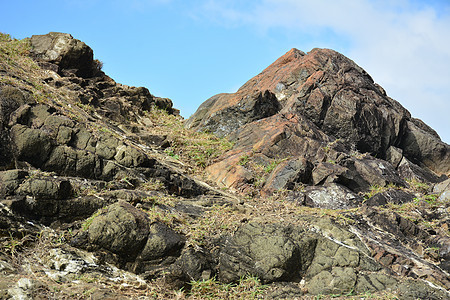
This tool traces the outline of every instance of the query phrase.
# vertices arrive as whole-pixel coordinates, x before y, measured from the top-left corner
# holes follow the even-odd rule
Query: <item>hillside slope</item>
[[[233,94],[219,94],[206,101],[189,121],[183,122],[169,99],[154,96],[145,88],[120,85],[101,71],[101,62],[94,59],[92,49],[68,34],[51,33],[17,41],[4,34],[0,36],[0,245],[0,298],[111,299],[131,298],[192,299],[311,298],[315,295],[346,298],[446,299],[450,288],[449,271],[450,244],[449,227],[449,148],[430,127],[410,116],[406,109],[386,95],[361,68],[335,51],[315,49],[308,54],[293,49]]]

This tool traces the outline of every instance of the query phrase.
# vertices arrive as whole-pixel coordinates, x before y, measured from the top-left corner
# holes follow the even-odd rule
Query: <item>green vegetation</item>
[[[249,157],[250,159],[249,155],[245,154],[241,156],[238,163],[239,165],[244,166],[249,162]]]
[[[401,188],[399,187],[394,184],[391,183],[386,186],[381,186],[377,184],[373,185],[369,187],[369,191],[363,194],[364,201],[369,199],[379,193],[385,192],[386,191],[390,189],[397,189]]]
[[[266,174],[267,173],[270,173],[282,162],[287,160],[287,158],[283,158],[285,159],[276,159],[270,162],[269,165],[266,166],[264,170]]]
[[[427,184],[419,181],[415,179],[408,179],[406,180],[409,185],[411,189],[417,192],[424,193],[424,194],[428,192],[430,188],[431,187]]]
[[[31,49],[30,40],[28,39],[18,40],[13,38],[8,34],[0,33],[0,57],[4,58],[8,63],[14,64],[14,61],[12,59],[29,54],[29,52]]]
[[[175,154],[171,148],[168,148],[163,151],[169,156],[177,160],[180,158],[178,154]]]
[[[429,194],[427,195],[422,195],[424,196],[414,198],[414,202],[417,204],[418,204],[422,201],[426,203],[431,207],[434,207],[443,204],[438,201],[438,195],[434,194]]]
[[[192,165],[198,168],[196,172],[200,172],[221,155],[232,148],[234,144],[223,138],[219,138],[210,133],[204,132],[194,132],[188,129],[184,128],[182,117],[171,115],[164,110],[154,108],[146,114],[154,125],[155,133],[167,136],[171,143],[171,147],[166,149],[166,154],[176,159],[180,159],[184,162],[192,163]]]
[[[8,240],[4,242],[3,243],[3,247],[6,251],[8,253],[12,256],[14,257],[15,256],[17,252],[19,247],[23,244],[21,240],[22,239],[15,238],[10,232],[9,234],[10,236]]]
[[[82,229],[82,231],[87,231],[91,225],[94,219],[101,214],[102,210],[100,209],[90,217],[84,221],[81,227]]]

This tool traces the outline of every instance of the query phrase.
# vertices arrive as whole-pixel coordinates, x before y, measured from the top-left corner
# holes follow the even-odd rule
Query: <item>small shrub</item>
[[[367,200],[374,196],[375,195],[382,192],[386,191],[388,189],[387,187],[383,187],[379,185],[376,184],[369,187],[369,191],[364,194],[364,199]]]
[[[94,73],[98,73],[102,71],[103,65],[104,65],[103,62],[97,59],[96,58],[93,62]]]

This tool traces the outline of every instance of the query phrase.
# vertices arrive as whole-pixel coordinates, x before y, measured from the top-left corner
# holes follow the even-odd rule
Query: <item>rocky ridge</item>
[[[0,298],[162,298],[311,298],[317,295],[411,299],[445,299],[449,297],[449,260],[450,254],[449,217],[450,169],[449,148],[430,127],[413,117],[351,60],[331,50],[315,49],[306,54],[294,48],[244,85],[235,94],[220,94],[207,100],[184,125],[170,99],[155,97],[145,88],[120,85],[101,71],[101,62],[94,59],[92,49],[68,34],[50,33],[19,41],[2,34],[0,41],[0,206]]]

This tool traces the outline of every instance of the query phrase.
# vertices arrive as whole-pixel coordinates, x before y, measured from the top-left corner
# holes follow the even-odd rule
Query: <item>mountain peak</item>
[[[187,127],[210,131],[223,136],[236,137],[243,130],[243,126],[275,115],[288,113],[301,116],[301,120],[311,122],[308,127],[314,126],[331,138],[341,140],[350,148],[385,159],[389,147],[397,147],[403,150],[403,154],[412,161],[434,171],[438,174],[448,174],[450,170],[450,153],[448,145],[439,140],[437,136],[421,129],[419,122],[412,119],[409,112],[396,101],[388,97],[383,88],[376,84],[368,74],[352,60],[333,50],[316,48],[306,54],[294,47],[257,75],[248,81],[235,93],[215,96],[201,106],[201,113],[195,113],[186,123]],[[418,145],[414,141],[419,136],[424,139]],[[301,155],[300,151],[292,155]],[[441,150],[435,152],[432,148]],[[435,145],[430,147],[425,145]]]

